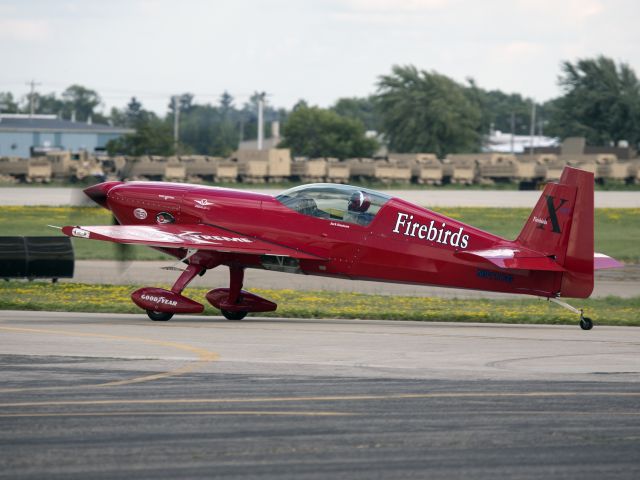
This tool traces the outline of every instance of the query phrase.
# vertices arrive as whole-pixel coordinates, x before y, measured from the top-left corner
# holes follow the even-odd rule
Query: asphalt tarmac
[[[637,478],[640,474],[640,328],[596,327],[587,333],[576,326],[528,326],[369,321],[266,319],[252,316],[238,323],[215,318],[178,316],[169,322],[152,322],[142,315],[90,314],[0,311],[0,478],[266,478],[271,479],[484,478]]]

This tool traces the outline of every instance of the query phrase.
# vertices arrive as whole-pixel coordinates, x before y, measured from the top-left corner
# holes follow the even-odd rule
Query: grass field
[[[276,302],[279,306],[276,312],[258,315],[264,316],[314,318],[381,319],[396,320],[552,324],[577,324],[578,316],[542,299],[490,300],[430,298],[418,297],[394,297],[353,293],[319,292],[305,292],[290,290],[251,289],[252,292]],[[0,284],[0,309],[129,313],[145,314],[132,303],[129,296],[136,286],[89,285],[82,284],[10,281]],[[640,297],[628,299],[609,298],[574,301],[576,306],[584,307],[586,315],[592,318],[596,324],[640,326]],[[190,298],[205,303],[204,296],[207,290],[202,288],[188,288],[184,294]],[[205,315],[220,315],[219,311],[206,304]]]
[[[58,235],[58,231],[47,227],[48,224],[61,226],[70,224],[83,225],[93,225],[110,224],[111,218],[110,213],[102,208],[86,207],[71,208],[67,207],[1,207],[0,212],[0,235],[6,236],[41,235]],[[626,262],[636,263],[640,262],[640,248],[637,243],[640,238],[640,208],[619,208],[615,209],[597,209],[595,213],[595,249]],[[498,235],[508,238],[515,238],[531,211],[525,208],[444,208],[437,211],[446,215]],[[114,249],[111,243],[73,239],[77,259],[114,259]],[[135,259],[146,260],[168,258],[162,254],[149,248],[135,246],[132,251]]]

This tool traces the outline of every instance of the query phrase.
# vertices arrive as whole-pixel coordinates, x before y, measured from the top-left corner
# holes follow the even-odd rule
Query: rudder
[[[566,297],[587,298],[593,291],[594,273],[594,173],[570,167],[565,167],[558,183],[547,184],[543,193],[516,240],[522,246],[540,252],[555,259],[565,270],[562,275],[558,293]]]

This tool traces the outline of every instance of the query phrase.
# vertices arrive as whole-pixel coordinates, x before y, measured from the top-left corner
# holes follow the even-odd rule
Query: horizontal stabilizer
[[[488,262],[503,269],[534,270],[563,272],[564,268],[557,263],[553,258],[544,255],[530,250],[520,249],[506,247],[483,250],[456,252],[456,256],[465,260],[484,263]]]
[[[594,255],[594,270],[617,268],[621,268],[625,265],[619,262],[613,258],[601,253],[596,252]]]

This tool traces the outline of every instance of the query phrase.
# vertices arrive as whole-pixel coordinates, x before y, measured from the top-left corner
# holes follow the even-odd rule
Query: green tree
[[[491,129],[498,130],[504,133],[511,133],[512,114],[514,122],[514,133],[518,135],[528,135],[530,131],[531,111],[532,99],[524,97],[517,93],[508,94],[499,90],[488,91],[478,87],[473,79],[468,79],[469,84],[465,91],[469,100],[476,104],[480,111],[481,117],[479,128],[479,133],[487,135]],[[537,123],[543,119],[544,109],[542,105],[536,104]]]
[[[145,121],[149,119],[152,113],[143,109],[141,102],[140,103],[136,97],[132,97],[126,107],[123,109],[112,108],[109,119],[112,125],[122,127],[135,128]]]
[[[390,75],[380,76],[376,99],[381,118],[382,131],[388,140],[390,150],[400,152],[433,152],[440,156],[455,152],[476,151],[480,148],[480,137],[478,133],[481,117],[479,107],[467,98],[464,87],[447,77],[434,72],[420,71],[413,66],[394,66]]]
[[[233,105],[234,98],[226,91],[224,91],[220,98],[219,102],[220,108],[224,116],[228,116],[234,110]]]
[[[62,99],[58,98],[55,93],[43,94],[36,92],[33,93],[34,98],[35,112],[41,114],[50,114],[57,115],[62,117],[65,113],[66,109],[69,113],[72,110],[68,108],[65,109],[65,103]],[[21,110],[23,113],[30,113],[30,94],[25,96]]]
[[[218,108],[210,105],[194,105],[190,111],[181,117],[180,134],[181,144],[189,150],[199,154],[222,156],[227,156],[238,147],[239,133],[231,116],[232,112],[222,107]]]
[[[138,101],[135,96],[133,96],[127,106],[125,114],[129,125],[134,125],[139,121],[143,120],[143,116],[148,113],[143,110],[141,102]]]
[[[95,120],[98,120],[99,115],[95,110],[101,103],[101,99],[97,92],[80,85],[74,84],[69,87],[62,93],[63,109],[64,118],[71,118],[71,111],[75,111],[77,121],[87,121],[90,116]],[[100,120],[105,119],[102,116]]]
[[[371,96],[363,98],[354,97],[348,98],[340,98],[331,108],[331,110],[344,117],[359,119],[364,125],[367,130],[371,130],[380,131],[380,123],[375,104],[375,98]]]
[[[333,111],[299,104],[288,117],[283,127],[283,133],[284,139],[280,146],[291,149],[294,156],[321,157],[335,157],[343,159],[353,157],[371,157],[378,146],[376,141],[365,136],[365,128],[360,120],[342,117]]]
[[[189,112],[193,108],[194,104],[194,95],[190,93],[184,93],[178,96],[178,106],[181,114]],[[168,106],[169,111],[173,116],[174,108],[174,97],[171,97]]]
[[[614,60],[603,56],[589,59],[580,59],[575,63],[563,62],[559,83],[565,94],[551,104],[552,114],[548,131],[562,138],[569,136],[584,136],[590,145],[606,145],[626,139],[631,145],[638,145],[640,141],[640,84],[634,70],[625,63],[616,64]]]
[[[307,101],[303,99],[299,99],[293,107],[292,110],[294,112],[300,109],[310,108]]]
[[[136,125],[136,132],[108,142],[106,146],[107,150],[110,155],[122,154],[135,156],[144,155],[164,155],[166,156],[174,154],[174,146],[172,128],[167,122],[158,118],[154,114]]]
[[[14,99],[12,92],[0,92],[0,112],[5,113],[18,113],[19,109],[18,103]]]
[[[121,110],[112,109],[111,120],[114,125],[132,128],[136,130],[134,134],[129,134],[107,143],[106,148],[110,155],[120,154],[136,156],[143,155],[174,155],[174,142],[171,124],[166,120],[160,119],[153,112],[145,110],[142,104],[133,96],[125,108]]]

